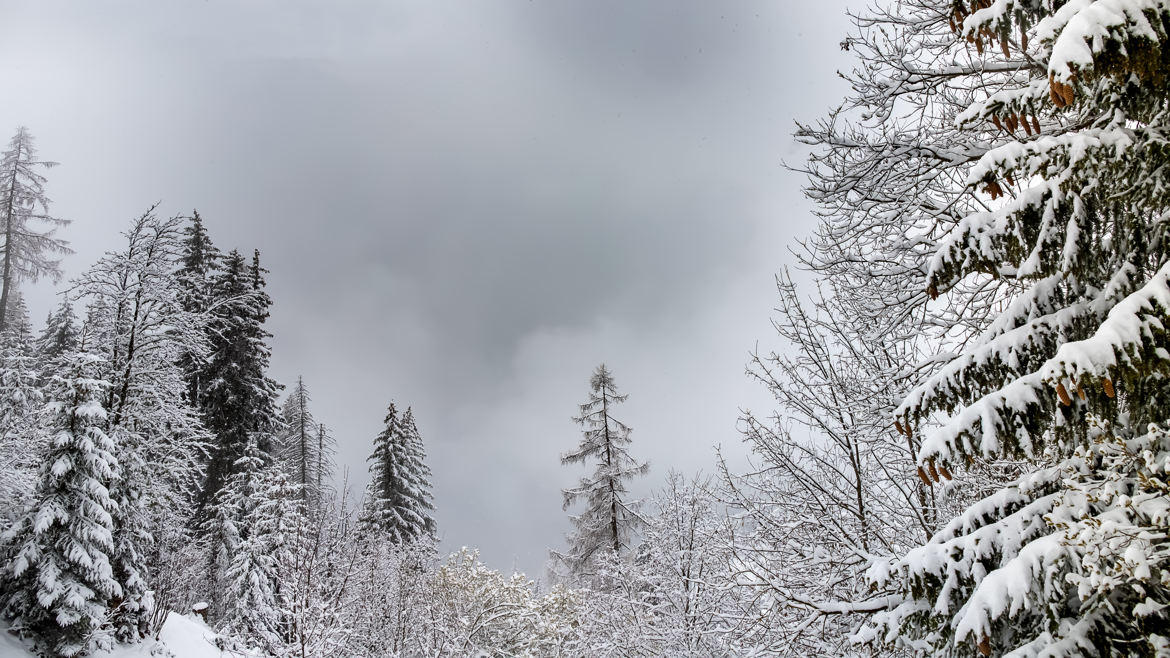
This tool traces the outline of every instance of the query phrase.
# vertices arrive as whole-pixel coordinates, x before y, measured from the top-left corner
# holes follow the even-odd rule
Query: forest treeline
[[[597,368],[580,411],[581,442],[561,459],[594,467],[564,498],[566,508],[580,506],[550,587],[488,569],[471,549],[437,558],[421,445],[411,421],[391,408],[383,445],[397,445],[413,469],[393,487],[375,449],[374,483],[356,510],[324,485],[328,431],[296,433],[295,413],[276,411],[277,388],[265,375],[263,268],[233,253],[203,276],[181,263],[197,230],[149,213],[132,225],[127,250],[108,255],[69,289],[88,306],[68,349],[54,349],[62,307],[38,339],[24,328],[9,283],[53,272],[50,260],[65,247],[48,237],[4,267],[3,438],[6,452],[3,614],[47,651],[65,655],[144,636],[166,605],[205,601],[225,636],[272,655],[511,656],[1134,656],[1170,656],[1170,386],[1170,120],[1170,5],[1152,0],[907,0],[877,3],[853,16],[854,29],[841,45],[855,57],[847,98],[818,121],[797,126],[796,138],[808,147],[805,194],[815,203],[819,225],[794,251],[810,287],[782,272],[773,322],[783,347],[752,356],[747,372],[774,395],[775,410],[744,414],[739,427],[753,460],[743,473],[716,459],[712,478],[670,476],[649,501],[631,500],[624,483],[646,472],[616,405],[625,400],[607,366]],[[245,405],[252,411],[217,427],[201,405]],[[225,287],[236,286],[215,299],[186,298]],[[16,175],[7,154],[0,175]],[[170,247],[145,246],[168,234]]]

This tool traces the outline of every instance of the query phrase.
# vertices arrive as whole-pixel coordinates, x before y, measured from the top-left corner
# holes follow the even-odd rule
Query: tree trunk
[[[611,516],[610,523],[614,554],[620,552],[620,543],[618,531],[617,508],[617,501],[614,480],[610,433],[608,425],[607,394],[603,387],[602,394],[604,434],[606,449],[606,464],[610,473],[608,481],[611,503]]]
[[[23,139],[17,142],[17,150],[9,182],[9,188],[4,210],[4,227],[5,235],[3,268],[0,295],[0,332],[7,328],[7,316],[8,304],[12,282],[12,264],[13,254],[12,243],[14,230],[15,196],[18,168],[23,146]]]

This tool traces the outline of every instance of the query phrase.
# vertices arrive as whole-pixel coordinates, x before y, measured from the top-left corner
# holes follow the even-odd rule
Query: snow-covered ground
[[[171,613],[166,622],[157,641],[151,640],[132,646],[117,646],[111,651],[92,654],[93,658],[142,658],[164,656],[171,655],[175,658],[222,658],[226,656],[214,645],[215,633],[199,619],[192,616]],[[5,627],[0,626],[0,658],[36,658],[34,654],[16,638],[7,632]],[[236,652],[231,656],[240,656]]]

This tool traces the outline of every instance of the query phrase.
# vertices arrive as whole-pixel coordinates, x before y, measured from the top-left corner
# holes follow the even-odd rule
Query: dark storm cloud
[[[810,224],[795,180],[778,166],[792,151],[791,118],[814,116],[840,92],[832,81],[845,19],[827,3],[695,2],[231,3],[0,4],[25,29],[0,44],[0,74],[14,101],[0,107],[0,129],[28,122],[46,155],[66,163],[49,181],[58,212],[78,220],[67,235],[79,246],[69,265],[75,273],[113,243],[108,234],[157,197],[174,213],[198,206],[221,247],[261,248],[270,274],[275,375],[287,382],[302,373],[314,393],[319,417],[334,427],[355,480],[364,479],[364,457],[389,399],[414,405],[430,450],[442,533],[448,546],[479,544],[495,566],[536,570],[567,527],[558,492],[579,474],[557,463],[577,437],[569,418],[584,397],[591,368],[605,359],[631,397],[625,417],[634,427],[636,452],[654,462],[645,492],[671,467],[710,469],[715,442],[737,452],[734,422],[740,406],[767,407],[766,397],[741,375],[748,350],[767,335],[772,273],[787,263],[786,245]],[[30,60],[34,45],[55,44]]]

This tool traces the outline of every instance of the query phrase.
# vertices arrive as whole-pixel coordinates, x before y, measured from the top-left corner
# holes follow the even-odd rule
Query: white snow
[[[150,640],[134,645],[119,645],[109,651],[101,651],[91,654],[92,658],[144,658],[167,655],[167,650],[176,658],[224,658],[229,655],[233,658],[248,658],[239,652],[223,653],[215,645],[216,633],[195,616],[170,613],[157,640]],[[35,654],[15,637],[7,632],[7,626],[0,626],[0,658],[35,658]]]
[[[1108,44],[1120,41],[1124,44],[1125,38],[1118,39],[1116,34],[1120,33],[1130,38],[1145,38],[1157,43],[1159,36],[1145,14],[1146,10],[1158,16],[1167,9],[1167,3],[1163,0],[1098,0],[1092,3],[1074,2],[1057,12],[1051,20],[1058,25],[1061,19],[1068,20],[1056,37],[1049,62],[1049,72],[1062,82],[1070,82],[1075,71],[1092,69],[1094,62],[1094,55],[1105,50]],[[1054,25],[1041,27],[1038,32],[1051,31]]]

